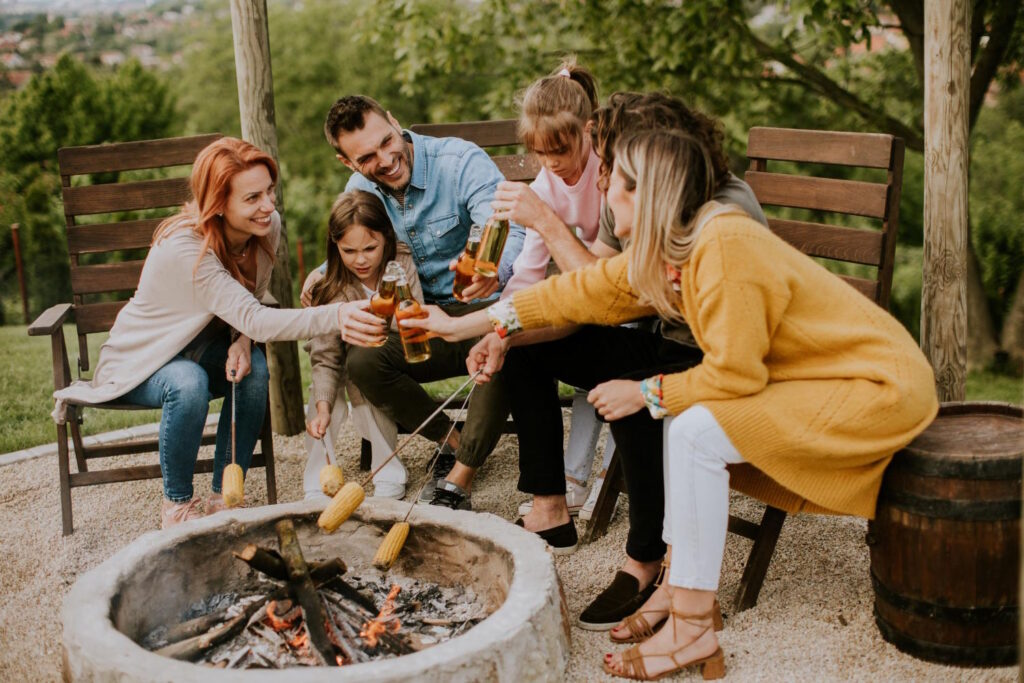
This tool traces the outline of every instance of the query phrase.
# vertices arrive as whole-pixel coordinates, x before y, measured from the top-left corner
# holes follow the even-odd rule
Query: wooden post
[[[968,117],[970,77],[970,2],[966,0],[931,0],[925,3],[925,158],[923,286],[922,297],[921,345],[935,372],[938,394],[941,401],[959,401],[965,399],[967,320],[966,290],[968,219]]]
[[[306,274],[304,259],[303,241],[301,237],[297,237],[296,242],[297,260],[298,272],[299,270],[298,278],[299,286],[301,287],[304,281]]]
[[[20,226],[17,222],[11,225],[12,245],[15,257],[17,275],[18,279],[22,304],[24,321],[25,325],[30,325],[29,306],[27,296],[27,292],[23,269],[23,264],[21,256],[19,233]]]
[[[242,137],[270,154],[277,162],[278,152],[266,0],[230,0]],[[298,434],[304,430],[304,412],[297,342],[279,342],[268,345],[268,364],[271,376],[270,389],[271,414],[274,431],[286,435]],[[277,183],[278,208],[282,215],[282,234],[269,291],[282,308],[291,308],[293,303],[287,232],[284,228],[282,182]]]

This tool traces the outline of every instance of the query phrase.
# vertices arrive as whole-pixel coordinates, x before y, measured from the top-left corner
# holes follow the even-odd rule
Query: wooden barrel
[[[1012,664],[1017,661],[1017,647],[1022,461],[1024,457],[1024,409],[1005,403],[944,403],[930,428],[894,457],[884,477],[875,520],[869,523],[867,538],[870,549],[876,622],[884,638],[903,651],[926,660],[959,664],[990,665]]]

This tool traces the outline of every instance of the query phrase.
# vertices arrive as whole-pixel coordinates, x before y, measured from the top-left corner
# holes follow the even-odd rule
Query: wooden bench
[[[747,155],[750,164],[745,178],[762,205],[812,211],[814,217],[769,217],[770,229],[807,255],[829,261],[871,267],[874,276],[842,275],[850,285],[885,309],[888,305],[893,273],[901,191],[904,151],[903,140],[890,135],[756,127],[749,132]],[[737,612],[755,605],[787,513],[767,505],[759,523],[730,515],[729,531],[754,540],[733,605]],[[584,540],[594,540],[605,533],[619,492],[625,490],[620,459],[615,452]],[[796,173],[769,171],[768,162],[784,162],[783,172],[795,165],[811,165],[813,171],[825,166],[857,167],[874,170],[884,181],[845,180],[806,174],[799,167]],[[878,226],[865,228],[831,224],[826,220],[852,222],[835,216],[854,216],[870,219],[864,222]]]
[[[153,209],[160,209],[166,215],[189,199],[188,177],[73,185],[72,178],[99,174],[120,176],[123,172],[190,166],[200,150],[222,136],[207,135],[59,149],[58,154],[69,257],[73,303],[57,304],[40,315],[27,330],[30,336],[50,336],[55,390],[69,386],[72,376],[62,325],[73,315],[78,339],[77,375],[89,370],[88,335],[109,331],[117,315],[136,288],[153,233],[163,217],[150,217]],[[73,533],[71,488],[162,477],[159,464],[118,467],[89,471],[89,459],[158,451],[158,438],[85,446],[81,434],[84,406],[67,405],[67,423],[56,425],[63,529],[64,536]],[[276,488],[269,408],[260,439],[260,451],[253,456],[252,467],[265,467],[269,503],[276,503]],[[80,216],[109,215],[108,222],[80,224]],[[213,459],[197,460],[195,472],[212,472]],[[104,404],[90,409],[140,410],[146,407]],[[93,263],[96,254],[117,254],[127,259]],[[70,472],[68,432],[72,439],[77,471]],[[215,443],[216,433],[204,433],[202,444]]]

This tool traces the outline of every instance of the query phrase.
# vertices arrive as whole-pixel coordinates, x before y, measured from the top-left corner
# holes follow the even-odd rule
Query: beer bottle
[[[483,228],[476,224],[472,224],[465,249],[456,263],[453,290],[453,294],[456,299],[462,300],[464,291],[472,282],[477,253],[481,240]]]
[[[404,278],[404,273],[397,261],[391,261],[386,264],[384,273],[377,291],[370,298],[370,311],[385,321],[385,335],[381,342],[369,345],[376,347],[383,346],[386,342],[386,335],[391,323],[391,318],[395,311],[398,294],[397,287],[399,280]]]
[[[477,274],[486,277],[495,277],[498,271],[498,267],[506,240],[510,229],[508,220],[497,220],[492,216],[485,225],[477,253],[474,269]]]
[[[429,359],[431,355],[427,331],[422,328],[410,327],[404,327],[399,324],[399,332],[406,360],[410,363],[422,362]],[[399,322],[406,319],[427,317],[427,314],[416,300],[412,297],[411,290],[403,270],[396,284],[396,299],[395,317]],[[401,271],[400,265],[397,270]]]

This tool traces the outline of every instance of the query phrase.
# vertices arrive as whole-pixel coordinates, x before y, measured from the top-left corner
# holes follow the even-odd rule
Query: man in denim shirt
[[[512,275],[512,265],[521,250],[525,234],[521,227],[513,225],[505,245],[497,279],[475,276],[473,284],[464,291],[465,304],[452,296],[454,274],[449,266],[463,251],[472,223],[484,224],[493,212],[490,206],[497,184],[505,179],[488,155],[475,144],[456,138],[435,138],[406,131],[377,102],[363,95],[339,98],[328,113],[323,131],[343,164],[354,171],[345,190],[365,190],[381,197],[399,239],[411,247],[426,302],[441,305],[451,315],[461,315],[487,305]],[[432,338],[430,360],[413,364],[406,362],[398,336],[391,333],[384,347],[365,347],[353,339],[346,358],[347,375],[368,400],[408,431],[416,428],[432,411],[432,403],[419,383],[465,374],[465,359],[473,342],[451,344]],[[427,485],[420,499],[454,508],[469,509],[469,491],[475,472],[498,442],[509,411],[503,387],[493,381],[475,390],[463,431],[441,444],[434,468],[434,486]],[[451,423],[442,414],[421,432],[427,437],[442,443]]]

